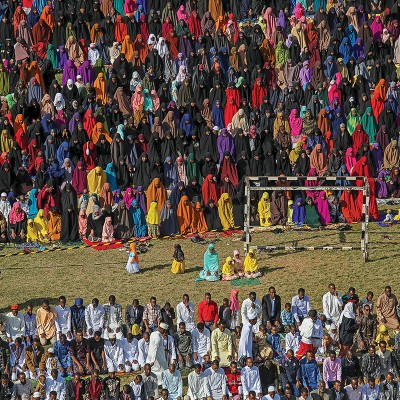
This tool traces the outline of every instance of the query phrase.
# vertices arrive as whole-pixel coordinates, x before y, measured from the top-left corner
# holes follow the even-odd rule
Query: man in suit
[[[133,333],[134,335],[136,334],[132,332],[132,328],[135,324],[138,327],[136,328],[141,330],[139,331],[143,331],[143,318],[144,308],[143,306],[139,304],[139,300],[138,299],[134,299],[131,305],[128,305],[125,312],[126,322],[128,333]]]
[[[262,301],[262,314],[263,324],[269,329],[270,329],[275,320],[280,320],[281,306],[281,300],[280,296],[276,294],[275,287],[271,286],[267,295],[263,296]]]
[[[66,381],[65,400],[77,400],[82,399],[85,392],[85,382],[81,377],[80,373],[76,372],[73,377],[72,379]],[[78,397],[76,396],[79,391],[79,395]]]
[[[342,386],[341,381],[336,380],[333,385],[333,387],[331,390],[331,400],[348,400],[347,394],[346,393],[342,388]]]
[[[384,400],[395,400],[398,398],[399,392],[399,386],[398,382],[394,380],[394,376],[393,373],[389,372],[386,374],[386,378],[381,384],[380,393],[381,391],[381,399]]]

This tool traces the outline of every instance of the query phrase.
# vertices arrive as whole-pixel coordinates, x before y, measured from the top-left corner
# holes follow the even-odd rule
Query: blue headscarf
[[[48,135],[51,131],[52,129],[56,129],[56,127],[53,121],[52,120],[52,115],[49,113],[48,113],[44,115],[41,121],[41,124],[43,128],[44,132],[44,133]]]
[[[205,251],[204,256],[204,270],[206,271],[215,272],[219,270],[219,258],[217,253],[215,250],[214,244],[209,244],[208,249]],[[210,250],[214,250],[211,254]]]
[[[216,100],[212,108],[212,118],[214,125],[219,127],[220,129],[225,128],[224,119],[224,112],[221,104],[220,108],[218,108],[216,107],[217,102],[220,103],[220,100]]]
[[[58,149],[57,150],[57,160],[59,165],[61,165],[64,163],[64,159],[67,158],[71,158],[70,155],[69,146],[68,142],[62,142]]]
[[[302,198],[298,197],[295,201],[294,204],[294,208],[292,218],[292,222],[295,224],[304,224],[305,219],[306,215],[305,213],[305,209]],[[302,203],[299,206],[298,203]]]
[[[109,163],[108,163],[105,170],[106,174],[106,179],[107,181],[110,185],[110,187],[113,192],[117,190],[118,186],[117,185],[117,181],[115,168],[112,162],[111,162]]]
[[[167,190],[172,190],[175,186],[177,182],[178,177],[176,165],[172,162],[172,164],[169,164],[169,161],[173,161],[171,157],[167,157],[164,162],[164,185]]]
[[[180,181],[172,190],[169,199],[174,209],[177,209],[178,206],[181,198],[186,195],[185,190],[185,186],[184,182]],[[183,190],[178,189],[183,186]]]
[[[193,127],[192,120],[190,114],[184,114],[181,121],[180,122],[180,128],[184,130],[187,138],[188,137],[189,137],[191,133]]]
[[[36,216],[38,212],[37,203],[37,196],[36,198],[35,195],[36,193],[36,197],[39,192],[36,188],[33,188],[29,194],[28,206],[29,208],[28,218],[30,219],[34,219]]]
[[[344,61],[345,64],[347,65],[351,56],[353,52],[353,48],[349,38],[345,36],[342,41],[339,47],[339,52]]]
[[[357,39],[357,33],[353,25],[350,24],[346,29],[345,32],[345,36],[349,38],[352,47],[355,43]]]
[[[131,204],[130,211],[133,219],[134,225],[135,237],[139,238],[144,237],[147,235],[147,225],[145,216],[137,200],[133,200]]]

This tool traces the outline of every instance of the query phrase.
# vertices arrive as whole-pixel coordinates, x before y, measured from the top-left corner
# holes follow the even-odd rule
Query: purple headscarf
[[[72,60],[67,60],[65,66],[63,73],[62,80],[62,84],[63,86],[67,84],[67,80],[71,78],[74,83],[76,81],[76,77],[77,73],[76,68]]]
[[[362,38],[358,38],[355,43],[353,47],[353,53],[354,57],[356,60],[360,58],[365,58],[364,51],[364,47]],[[360,44],[362,45],[359,45]]]
[[[78,69],[78,76],[79,74],[82,78],[82,82],[86,84],[86,83],[90,83],[92,85],[94,82],[94,74],[92,66],[91,66],[89,61],[85,60],[82,64]]]
[[[58,62],[58,68],[60,69],[64,69],[69,61],[73,62],[70,60],[68,60],[68,54],[66,50],[65,51],[65,46],[59,46],[59,51],[58,55],[59,59]]]
[[[316,200],[316,204],[319,216],[320,216],[320,221],[322,225],[326,225],[330,223],[331,221],[329,208],[329,204],[325,192],[320,192],[318,197]]]
[[[223,128],[220,135],[217,140],[217,145],[218,151],[220,155],[220,162],[221,164],[224,157],[224,152],[229,152],[234,159],[235,153],[234,141],[232,137],[228,132],[226,128]],[[224,136],[223,135],[223,134],[227,134],[228,135]]]
[[[72,133],[75,129],[75,128],[79,122],[82,122],[82,119],[79,113],[77,112],[76,112],[71,119],[69,123],[69,131]],[[75,119],[79,119],[78,121]]]
[[[304,61],[303,64],[303,68],[300,70],[299,77],[301,84],[302,87],[304,88],[306,84],[312,81],[312,70],[309,65],[309,61]],[[306,65],[308,65],[308,69],[305,68]]]
[[[137,189],[136,196],[136,200],[137,200],[140,207],[145,215],[147,215],[147,200],[146,195],[144,191],[143,186],[138,186]]]
[[[277,20],[277,26],[280,26],[282,29],[284,34],[285,32],[285,16],[284,11],[281,10],[279,13]]]

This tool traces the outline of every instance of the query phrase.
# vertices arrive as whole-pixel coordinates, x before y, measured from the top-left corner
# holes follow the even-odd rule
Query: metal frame
[[[255,249],[260,248],[268,250],[362,250],[364,263],[368,261],[369,253],[369,234],[368,230],[369,220],[369,211],[370,191],[368,178],[363,176],[347,177],[287,177],[280,176],[268,177],[261,176],[259,177],[245,177],[245,191],[246,203],[244,209],[244,220],[245,244],[244,248],[246,255],[250,247]],[[361,220],[362,227],[361,232],[361,240],[360,247],[357,246],[250,246],[250,195],[252,191],[274,191],[279,190],[285,191],[292,190],[298,190],[323,191],[330,190],[335,191],[339,190],[362,191],[363,195],[363,202]],[[357,180],[363,180],[363,186],[331,186],[327,185],[321,186],[303,186],[305,181],[313,181],[334,182],[338,180],[355,182]],[[297,182],[297,186],[276,186],[277,181],[288,182]],[[261,181],[267,182],[267,186],[261,185]],[[274,186],[268,186],[269,182],[274,183]]]

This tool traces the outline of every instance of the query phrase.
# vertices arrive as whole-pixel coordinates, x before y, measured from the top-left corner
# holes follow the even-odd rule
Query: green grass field
[[[184,293],[188,293],[195,304],[202,300],[205,292],[210,291],[219,304],[224,297],[229,297],[231,286],[230,282],[194,282],[201,268],[205,245],[194,244],[189,240],[179,240],[185,253],[187,270],[185,274],[175,275],[170,272],[174,244],[178,240],[153,240],[148,252],[139,256],[141,272],[135,275],[129,274],[124,270],[128,255],[125,251],[117,250],[97,251],[91,248],[0,258],[1,286],[0,310],[6,311],[14,303],[19,303],[23,310],[29,302],[38,306],[43,298],[49,298],[52,304],[57,304],[57,297],[64,294],[67,298],[67,304],[72,305],[75,297],[83,297],[86,305],[94,297],[98,297],[101,303],[106,303],[110,294],[115,294],[119,303],[124,307],[137,297],[143,304],[154,294],[161,306],[169,300],[174,308]],[[373,290],[376,298],[387,284],[391,284],[394,293],[399,295],[400,283],[399,267],[400,255],[398,244],[399,226],[383,229],[372,223],[370,227],[370,261],[364,265],[360,251],[311,251],[293,252],[279,251],[271,253],[262,252],[258,253],[259,265],[264,273],[260,285],[239,287],[241,301],[253,290],[261,297],[273,284],[284,302],[289,301],[299,287],[304,287],[314,306],[321,311],[321,300],[330,282],[334,282],[341,293],[345,293],[349,286],[355,286],[361,299],[368,290]],[[325,231],[290,231],[279,234],[265,232],[252,235],[252,244],[267,245],[360,245],[360,226],[353,226],[350,231],[329,230]],[[227,256],[232,255],[234,249],[239,249],[243,254],[243,243],[236,237],[217,239],[215,244],[222,264]],[[15,252],[15,249],[6,248],[1,252]]]

